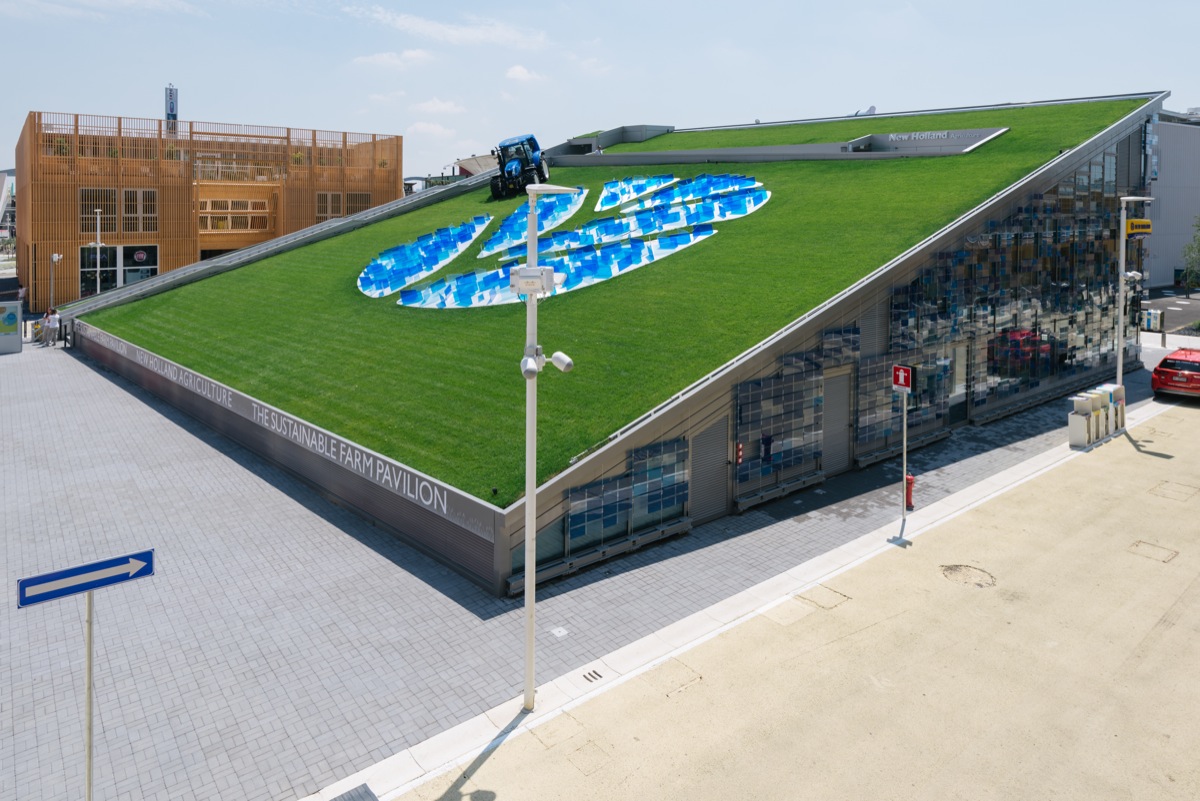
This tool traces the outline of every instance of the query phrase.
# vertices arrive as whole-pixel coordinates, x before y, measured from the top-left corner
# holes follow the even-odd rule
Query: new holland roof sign
[[[1126,222],[1126,234],[1127,238],[1142,237],[1152,233],[1152,225],[1150,220],[1146,219],[1128,219]]]

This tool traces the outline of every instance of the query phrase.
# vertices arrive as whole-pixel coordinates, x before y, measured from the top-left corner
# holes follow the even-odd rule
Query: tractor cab
[[[491,190],[493,198],[501,199],[521,193],[528,184],[548,181],[549,169],[544,156],[534,135],[524,135],[503,140],[492,152],[497,158],[499,174],[491,180]]]

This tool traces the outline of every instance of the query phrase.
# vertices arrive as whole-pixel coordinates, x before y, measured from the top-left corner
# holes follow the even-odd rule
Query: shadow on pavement
[[[310,512],[390,561],[480,619],[484,620],[510,612],[513,601],[498,598],[472,581],[406,543],[393,534],[322,494],[319,489],[305,482],[299,477],[255,454],[147,391],[89,359],[81,353],[67,350],[79,363],[123,390],[153,411],[270,485]]]

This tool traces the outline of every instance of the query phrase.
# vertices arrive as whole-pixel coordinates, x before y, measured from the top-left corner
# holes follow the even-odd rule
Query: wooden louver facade
[[[38,311],[191,264],[198,260],[265,241],[329,219],[359,212],[403,197],[402,137],[287,128],[38,112],[29,113],[16,147],[17,253],[18,279],[27,287],[30,310]]]

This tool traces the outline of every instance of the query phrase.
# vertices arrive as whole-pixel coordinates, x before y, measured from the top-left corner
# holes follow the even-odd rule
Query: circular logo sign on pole
[[[133,257],[135,262],[140,263],[144,262],[147,257],[146,251],[139,250],[135,252]]]

